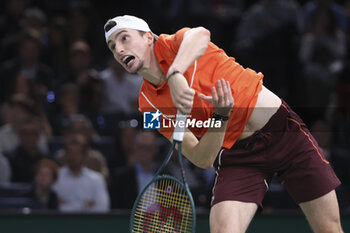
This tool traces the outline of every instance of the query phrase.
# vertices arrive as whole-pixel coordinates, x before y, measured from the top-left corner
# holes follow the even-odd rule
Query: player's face
[[[139,31],[130,29],[120,29],[114,33],[109,37],[108,44],[109,49],[111,50],[115,58],[128,72],[132,73],[136,73],[142,69],[148,53],[150,48],[150,40],[146,32],[142,35]]]

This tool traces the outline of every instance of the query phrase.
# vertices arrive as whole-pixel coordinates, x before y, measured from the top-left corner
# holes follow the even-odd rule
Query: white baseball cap
[[[105,37],[107,43],[108,39],[111,34],[120,29],[125,28],[129,29],[133,29],[146,32],[151,31],[148,25],[144,20],[137,17],[128,15],[123,15],[125,16],[119,16],[108,20],[106,24],[104,25]],[[109,25],[114,25],[110,28],[106,27]],[[110,22],[115,22],[113,23]]]

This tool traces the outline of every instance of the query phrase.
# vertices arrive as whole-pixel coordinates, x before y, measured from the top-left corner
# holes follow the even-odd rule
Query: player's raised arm
[[[168,72],[168,76],[175,71],[179,71],[183,74],[193,62],[201,56],[203,55],[207,48],[210,41],[210,31],[202,27],[197,27],[189,30],[184,33],[183,39],[180,46],[177,54],[172,64],[169,68]]]
[[[167,75],[167,80],[170,88],[172,99],[176,107],[182,111],[183,113],[188,114],[191,112],[193,102],[193,98],[195,93],[189,86],[183,74],[194,61],[198,58],[203,55],[207,48],[210,40],[210,32],[206,29],[202,27],[196,27],[198,28],[193,28],[185,32],[185,33],[177,54],[172,64],[169,68]]]

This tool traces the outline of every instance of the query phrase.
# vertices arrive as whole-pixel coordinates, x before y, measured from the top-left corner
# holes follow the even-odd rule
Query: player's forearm
[[[199,57],[203,55],[208,46],[210,39],[210,32],[202,27],[198,27],[190,30],[186,32],[174,61],[170,67],[167,74],[168,83],[170,90],[172,99],[174,104],[182,113],[187,114],[191,112],[193,102],[193,98],[195,93],[189,86],[183,74],[194,61]]]
[[[195,145],[190,156],[191,158],[190,159],[192,163],[201,168],[208,169],[210,169],[213,165],[216,158],[222,146],[224,139],[226,129],[227,125],[227,120],[226,122],[222,122],[222,124],[220,128],[211,128],[207,130],[207,131],[199,141],[196,146]]]
[[[177,70],[183,73],[187,70],[190,65],[198,58],[204,54],[208,46],[210,39],[210,32],[206,29],[202,27],[199,27],[188,30],[184,35],[183,40],[181,44],[177,54],[173,62],[168,71],[168,75],[174,71]]]

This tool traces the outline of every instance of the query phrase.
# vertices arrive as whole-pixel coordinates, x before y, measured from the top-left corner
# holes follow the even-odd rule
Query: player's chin
[[[130,67],[126,68],[127,71],[132,74],[136,74],[141,70],[142,66],[142,64],[138,64],[138,65],[135,64]]]

